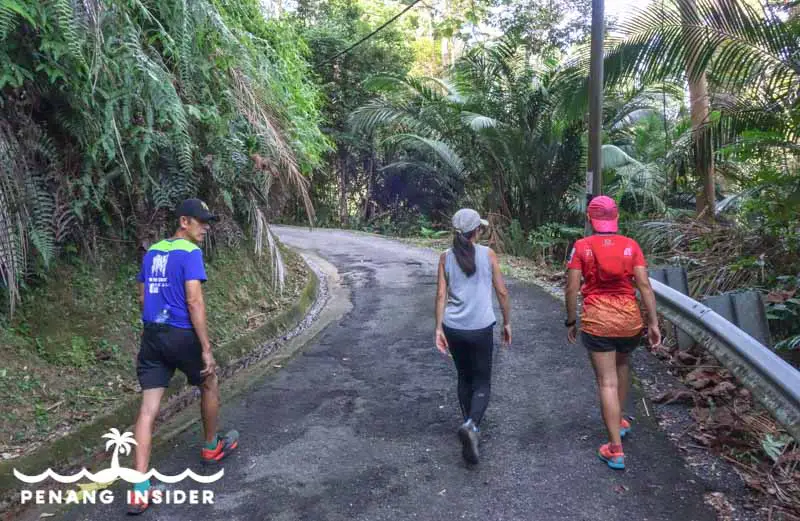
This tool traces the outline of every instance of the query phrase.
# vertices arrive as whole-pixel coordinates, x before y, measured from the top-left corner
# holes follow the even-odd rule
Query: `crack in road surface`
[[[482,429],[482,462],[472,469],[463,463],[455,431],[460,423],[453,361],[440,355],[433,346],[433,308],[437,254],[385,239],[337,231],[274,227],[283,242],[295,248],[311,251],[335,264],[351,293],[353,308],[343,319],[328,326],[314,341],[276,373],[267,376],[249,392],[223,405],[222,427],[240,430],[241,448],[224,462],[225,478],[209,486],[215,493],[215,505],[199,506],[156,505],[143,515],[149,520],[375,520],[540,520],[711,521],[716,517],[702,499],[706,488],[685,466],[677,452],[651,419],[637,421],[625,446],[627,471],[615,473],[597,459],[595,449],[605,441],[590,364],[582,347],[565,344],[562,304],[538,288],[510,281],[514,343],[509,350],[497,350],[491,400]],[[198,469],[199,431],[197,427],[176,438],[168,453],[158,454],[152,464],[163,473],[179,472],[188,467]],[[64,519],[91,520],[122,519],[124,506],[120,499],[112,505],[78,506]]]

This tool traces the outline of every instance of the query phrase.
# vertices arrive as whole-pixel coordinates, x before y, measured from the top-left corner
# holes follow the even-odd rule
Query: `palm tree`
[[[472,198],[470,204],[517,219],[527,228],[541,224],[565,209],[563,196],[578,175],[584,155],[580,141],[582,122],[562,119],[557,112],[551,92],[559,89],[554,82],[555,63],[543,63],[532,69],[526,58],[525,48],[512,38],[504,39],[474,48],[458,61],[447,80],[427,78],[378,78],[372,84],[381,87],[382,95],[351,114],[351,123],[356,131],[389,135],[383,142],[388,155],[397,159],[386,166],[383,170],[420,169],[422,164],[439,179],[449,200],[454,200],[468,193]]]
[[[688,82],[692,125],[690,150],[696,172],[701,179],[700,211],[713,216],[715,162],[722,147],[739,145],[777,147],[796,152],[798,145],[798,122],[800,118],[800,65],[797,60],[798,53],[797,20],[781,16],[765,8],[757,8],[748,0],[659,0],[620,25],[618,35],[607,38],[604,70],[607,89],[651,86],[666,81]],[[580,115],[586,106],[586,73],[588,69],[588,52],[582,49],[564,73],[562,101]],[[752,133],[758,133],[758,139],[752,139]],[[743,143],[743,137],[749,134],[750,138]]]
[[[106,444],[106,452],[112,447],[114,447],[114,451],[110,469],[117,470],[120,468],[119,463],[119,454],[130,455],[133,445],[138,445],[131,432],[126,432],[122,435],[117,428],[111,428],[109,433],[104,434],[101,438],[108,438],[109,440]]]
[[[708,87],[707,75],[705,70],[693,70],[693,60],[699,50],[698,42],[693,37],[693,31],[702,21],[698,18],[694,0],[678,0],[677,4],[680,14],[682,25],[682,34],[687,50],[685,70],[688,80],[689,92],[690,115],[692,127],[694,165],[697,173],[702,181],[702,188],[697,195],[697,214],[713,218],[715,212],[715,189],[714,158],[711,147],[709,123],[710,123],[710,101]]]
[[[653,211],[662,213],[667,209],[662,196],[666,186],[666,179],[661,166],[655,163],[642,163],[629,155],[619,148],[613,145],[602,145],[602,152],[604,175],[604,192],[613,197],[624,207],[629,204],[634,212],[642,212]]]
[[[720,148],[723,139],[737,139],[729,132],[719,132],[726,128],[741,132],[743,115],[730,100],[758,100],[763,107],[774,107],[766,113],[778,112],[796,121],[800,68],[797,61],[798,42],[791,24],[770,11],[756,8],[745,0],[669,0],[655,3],[650,8],[622,24],[623,37],[609,39],[606,63],[607,82],[613,85],[630,81],[645,83],[671,78],[685,78],[689,84],[695,168],[702,181],[704,202],[699,203],[699,209],[713,216],[714,192],[714,148]],[[787,142],[793,140],[791,125],[778,126]],[[713,122],[710,116],[713,109],[720,110],[720,122]],[[760,118],[750,116],[748,122],[757,125]]]

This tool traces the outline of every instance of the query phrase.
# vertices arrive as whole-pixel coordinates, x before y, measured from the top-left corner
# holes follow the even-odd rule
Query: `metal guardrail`
[[[706,306],[658,281],[651,278],[650,282],[656,295],[659,313],[690,335],[713,355],[740,381],[750,390],[755,398],[772,413],[776,420],[782,424],[796,440],[800,443],[800,372],[775,354],[771,350]]]

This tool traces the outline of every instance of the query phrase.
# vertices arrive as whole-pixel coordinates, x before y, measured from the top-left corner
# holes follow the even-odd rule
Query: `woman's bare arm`
[[[498,301],[499,301],[502,312],[504,324],[510,324],[510,300],[509,293],[504,281],[497,256],[493,250],[489,250],[490,261],[491,263],[493,284]]]

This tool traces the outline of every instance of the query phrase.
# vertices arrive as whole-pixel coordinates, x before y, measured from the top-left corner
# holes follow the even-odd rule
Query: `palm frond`
[[[396,126],[408,130],[418,132],[422,131],[423,124],[411,111],[409,105],[395,104],[383,99],[373,99],[352,112],[348,118],[348,123],[353,131],[369,135],[374,134],[379,127],[390,126]]]
[[[636,166],[641,166],[641,163],[614,145],[603,145],[601,150],[602,158],[602,164],[604,168],[613,169],[631,165]]]
[[[501,122],[494,118],[466,111],[461,113],[461,119],[464,124],[470,127],[473,131],[478,132],[488,129],[494,129],[502,125]]]
[[[21,18],[25,20],[33,26],[36,26],[35,21],[24,5],[16,1],[6,0],[0,5],[0,42],[15,30]]]
[[[259,96],[250,79],[240,70],[232,69],[230,73],[235,91],[235,102],[241,113],[253,127],[270,158],[275,162],[275,169],[287,182],[303,200],[308,218],[313,222],[314,216],[314,209],[308,190],[309,182],[299,169],[294,153],[285,138],[276,119],[271,113],[267,103]],[[268,189],[261,192],[266,197]]]
[[[449,168],[451,172],[457,175],[463,175],[465,172],[465,165],[463,160],[459,154],[446,142],[428,138],[414,134],[402,133],[404,134],[396,134],[386,139],[384,143],[394,146],[404,146],[414,148],[423,152],[432,152],[436,158]]]
[[[641,78],[642,83],[650,83],[672,77],[679,77],[686,73],[693,81],[709,70],[715,76],[715,82],[723,88],[734,89],[760,78],[770,90],[788,90],[800,80],[800,72],[785,50],[793,48],[789,26],[780,20],[754,8],[743,0],[698,0],[694,2],[672,0],[668,2],[658,2],[621,24],[623,37],[608,39],[606,61],[606,83],[613,84],[632,78]]]
[[[82,32],[78,31],[76,19],[71,0],[55,0],[54,8],[59,27],[67,43],[72,58],[82,65],[86,65],[83,49],[85,43]]]
[[[417,95],[430,102],[440,102],[445,100],[454,93],[453,86],[444,81],[436,78],[426,77],[400,76],[388,74],[378,74],[370,77],[363,83],[364,87],[370,90],[388,91],[399,90],[409,92],[413,95]]]
[[[259,257],[263,255],[265,238],[269,250],[273,277],[273,286],[279,289],[281,295],[285,287],[286,272],[285,263],[276,241],[270,229],[269,224],[265,216],[260,207],[253,201],[251,204],[251,223],[253,230],[255,240],[254,249],[255,254]]]

